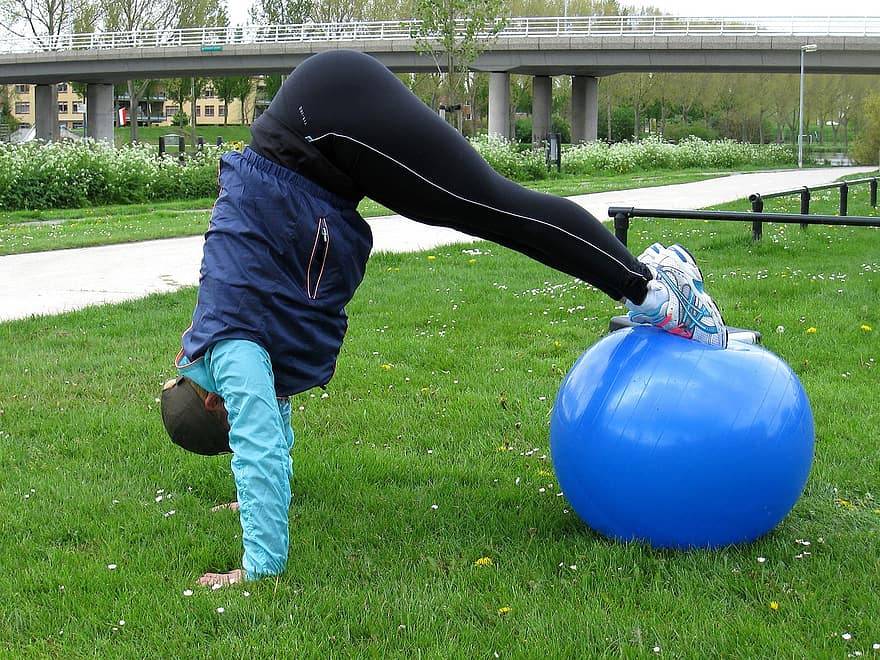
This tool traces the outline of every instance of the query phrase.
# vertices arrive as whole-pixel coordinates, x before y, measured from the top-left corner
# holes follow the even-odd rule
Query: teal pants
[[[207,391],[217,393],[225,402],[230,426],[229,441],[233,454],[231,465],[237,490],[244,550],[243,567],[249,580],[279,574],[284,570],[288,556],[289,540],[288,514],[291,498],[292,459],[290,455],[294,440],[290,419],[290,400],[276,398],[272,366],[268,353],[259,345],[249,340],[222,340],[211,347],[202,358],[190,363],[186,360],[177,366],[180,374],[193,380]]]

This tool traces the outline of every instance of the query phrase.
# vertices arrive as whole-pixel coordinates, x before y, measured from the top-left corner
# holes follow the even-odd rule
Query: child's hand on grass
[[[199,585],[215,588],[222,587],[245,581],[245,572],[241,569],[237,569],[226,573],[207,573],[200,577],[198,581]]]
[[[217,512],[225,510],[229,510],[235,512],[239,512],[239,504],[236,500],[232,502],[218,505],[211,508],[211,512]]]

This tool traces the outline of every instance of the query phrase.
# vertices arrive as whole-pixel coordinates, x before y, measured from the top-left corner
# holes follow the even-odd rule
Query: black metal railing
[[[872,207],[877,208],[878,177],[869,177],[865,178],[838,182],[824,185],[809,187],[805,186],[800,188],[765,194],[756,193],[748,196],[754,212],[763,212],[763,201],[769,199],[796,195],[800,196],[800,214],[809,215],[812,192],[835,188],[839,188],[839,216],[846,216],[848,209],[848,197],[849,189],[854,186],[867,184],[869,188],[870,203]]]
[[[869,188],[870,205],[876,209],[878,193],[878,177],[867,178],[836,182],[831,184],[780,191],[766,194],[753,194],[749,196],[751,212],[661,210],[653,209],[637,209],[630,207],[611,207],[608,211],[609,216],[614,218],[615,234],[625,245],[631,218],[637,217],[671,219],[695,219],[752,222],[752,240],[762,239],[764,222],[777,222],[791,224],[798,224],[805,230],[810,224],[880,227],[880,218],[864,216],[859,217],[848,216],[848,201],[849,189],[853,186],[867,184]],[[839,216],[821,215],[810,216],[810,201],[814,192],[834,188],[839,189]],[[800,196],[800,213],[764,213],[764,200],[789,196]]]
[[[651,209],[639,209],[631,207],[610,207],[607,214],[614,219],[614,229],[616,237],[625,245],[627,244],[628,232],[632,218],[684,219],[752,222],[752,239],[759,240],[762,235],[762,223],[769,222],[788,224],[875,227],[880,227],[880,217],[809,215],[778,213],[719,211]]]

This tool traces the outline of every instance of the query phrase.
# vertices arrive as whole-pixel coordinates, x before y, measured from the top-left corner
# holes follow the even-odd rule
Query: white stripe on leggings
[[[462,201],[525,220],[535,222],[560,231],[594,249],[617,263],[628,272],[648,281],[644,274],[631,270],[623,263],[612,255],[579,236],[545,221],[504,210],[473,200],[468,199],[454,193],[431,181],[403,163],[373,147],[355,138],[334,132],[329,132],[315,138],[307,138],[311,142],[315,142],[329,136],[333,136],[347,139],[367,148],[399,165],[427,183],[452,196]]]

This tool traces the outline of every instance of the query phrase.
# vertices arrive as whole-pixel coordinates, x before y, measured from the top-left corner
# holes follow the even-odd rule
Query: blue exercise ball
[[[579,358],[562,383],[551,416],[550,450],[560,488],[580,518],[598,533],[624,541],[642,541],[659,548],[711,548],[752,541],[773,529],[791,510],[804,489],[812,463],[814,440],[813,419],[808,399],[796,375],[784,361],[760,346],[730,342],[728,349],[714,348],[649,327],[636,327],[614,332],[593,345]]]

